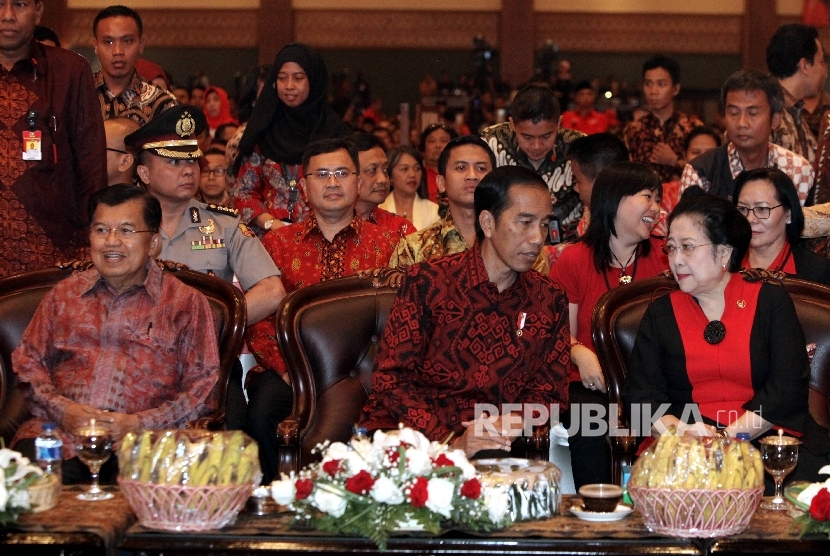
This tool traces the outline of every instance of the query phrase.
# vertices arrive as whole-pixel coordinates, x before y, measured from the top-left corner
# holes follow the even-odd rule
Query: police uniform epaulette
[[[239,211],[236,209],[214,204],[206,204],[205,208],[210,211],[236,217],[239,215]]]

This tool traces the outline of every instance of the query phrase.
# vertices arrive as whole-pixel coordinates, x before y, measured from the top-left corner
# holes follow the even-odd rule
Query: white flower
[[[6,448],[2,448],[0,451],[0,468],[7,469],[14,460],[19,465],[27,465],[30,463],[29,459],[22,456],[19,452]]]
[[[332,460],[341,460],[346,458],[351,451],[350,447],[340,442],[334,442],[327,449],[323,460],[324,462]]]
[[[351,477],[363,470],[371,472],[367,461],[356,452],[352,451],[347,454],[343,459],[346,465],[346,476]]]
[[[476,469],[467,459],[463,451],[464,450],[456,449],[445,453],[446,457],[453,461],[455,465],[461,469],[464,480],[469,480],[476,476]]]
[[[278,504],[287,505],[294,501],[296,494],[296,488],[293,478],[285,478],[271,483],[271,494],[273,498]]]
[[[341,517],[344,513],[347,506],[347,502],[339,493],[330,490],[323,485],[319,484],[318,485],[311,497],[313,505],[322,511],[336,517]]]
[[[509,497],[507,491],[501,488],[486,488],[484,494],[484,500],[491,522],[495,524],[500,522],[505,516],[509,509]]]
[[[27,489],[13,489],[9,497],[8,506],[25,509],[30,509],[30,500],[29,493]]]
[[[425,454],[428,454],[431,442],[420,432],[409,428],[402,428],[399,432],[400,442],[403,443],[409,444],[412,448],[408,448],[408,451],[413,448],[416,450]]]
[[[450,480],[443,478],[433,478],[428,481],[427,488],[428,496],[426,506],[430,510],[440,514],[447,518],[451,516],[452,505],[455,488],[454,484]]]
[[[370,492],[371,497],[378,502],[393,505],[401,504],[405,499],[404,495],[400,487],[388,477],[381,475],[375,482]]]
[[[382,448],[397,448],[400,444],[400,438],[397,431],[389,434],[378,429],[374,434],[373,439],[373,444]]]
[[[5,485],[3,480],[0,480],[0,512],[5,511],[8,498],[8,492]],[[1,469],[0,473],[2,473]]]
[[[351,440],[351,446],[354,452],[356,453],[365,460],[371,459],[373,452],[374,445],[367,437],[356,437]]]
[[[422,452],[411,448],[406,449],[407,470],[414,476],[426,476],[433,470],[433,464],[431,458],[426,452]]]

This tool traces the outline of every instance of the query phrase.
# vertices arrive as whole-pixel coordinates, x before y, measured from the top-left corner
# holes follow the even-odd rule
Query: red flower
[[[454,462],[444,454],[442,453],[437,458],[433,459],[433,463],[434,463],[436,467],[455,466]]]
[[[346,489],[356,494],[366,494],[373,486],[375,482],[370,473],[364,470],[362,470],[352,477],[346,480],[345,485]]]
[[[390,463],[394,465],[398,463],[400,454],[398,450],[389,449],[388,451],[387,449],[387,456],[389,457]]]
[[[461,495],[471,499],[478,499],[481,494],[481,485],[477,478],[472,478],[463,484],[460,491]]]
[[[813,519],[817,521],[826,521],[830,520],[830,491],[829,493],[826,487],[817,493],[812,500],[810,507],[810,514]]]
[[[415,481],[410,491],[410,499],[412,507],[424,507],[428,498],[428,488],[427,490],[428,483],[427,479],[423,477],[419,477]]]
[[[309,479],[301,479],[296,481],[295,486],[296,491],[295,498],[297,500],[302,500],[307,498],[311,493],[313,489],[313,482]]]
[[[329,460],[323,464],[323,470],[332,477],[335,477],[337,473],[341,470],[340,467],[340,460]]]

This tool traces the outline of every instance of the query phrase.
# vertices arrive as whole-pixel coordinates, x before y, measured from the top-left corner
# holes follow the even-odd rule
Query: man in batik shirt
[[[34,30],[43,12],[44,4],[41,0],[25,0],[4,3],[3,30],[0,37],[0,184],[0,277],[52,266],[57,261],[75,259],[88,240],[86,225],[86,203],[91,194],[107,185],[104,127],[95,98],[91,69],[84,58],[65,49],[44,46],[33,39]]]
[[[380,347],[370,395],[359,422],[367,431],[398,428],[399,422],[422,432],[431,440],[442,442],[451,438],[452,447],[464,450],[468,456],[494,450],[509,451],[512,439],[521,434],[522,427],[511,427],[506,431],[479,426],[474,419],[490,419],[475,410],[478,404],[493,404],[502,411],[501,404],[558,404],[563,412],[568,404],[567,376],[570,364],[570,346],[568,304],[563,290],[546,276],[530,271],[544,244],[550,219],[549,191],[541,177],[526,168],[502,167],[487,174],[476,187],[474,197],[477,243],[467,251],[409,267],[387,321]]]
[[[76,457],[72,433],[91,418],[108,425],[117,441],[126,433],[149,429],[179,428],[208,411],[209,397],[218,379],[219,358],[213,313],[205,296],[159,268],[153,257],[162,243],[159,232],[162,214],[159,202],[138,186],[117,184],[95,193],[90,202],[90,250],[94,268],[63,280],[44,297],[12,356],[13,367],[25,389],[32,418],[20,425],[13,442],[33,460],[35,439],[46,421],[54,421],[63,440],[64,483],[83,481],[89,474]]]
[[[675,98],[680,90],[680,65],[674,60],[664,56],[655,56],[644,63],[643,70],[643,90],[648,113],[638,120],[630,122],[624,129],[623,137],[630,154],[631,160],[649,165],[658,175],[663,183],[678,179],[685,164],[683,144],[686,134],[695,127],[703,125],[697,117],[684,114],[675,109]]]
[[[111,6],[97,13],[93,23],[93,46],[101,64],[101,70],[95,73],[94,77],[103,119],[119,117],[132,119],[142,126],[165,110],[177,104],[176,98],[169,92],[142,79],[135,70],[136,63],[144,50],[146,39],[143,33],[143,23],[138,13],[124,6]]]
[[[550,87],[544,84],[533,83],[523,87],[517,92],[511,105],[509,122],[494,125],[485,129],[481,135],[496,156],[496,166],[514,165],[531,169],[541,176],[547,184],[551,197],[552,209],[561,226],[563,239],[576,239],[576,227],[581,217],[583,207],[573,189],[574,185],[570,164],[566,157],[568,147],[572,141],[584,135],[580,132],[560,127],[560,106]]]
[[[287,293],[312,284],[354,274],[358,271],[386,266],[399,235],[362,219],[355,213],[355,205],[362,182],[358,157],[352,145],[343,139],[327,139],[313,142],[303,154],[302,166],[307,172],[301,182],[311,214],[303,221],[265,233],[262,243],[282,273],[282,279]],[[274,318],[268,318],[249,327],[246,332],[249,347],[259,365],[249,372],[247,430],[260,444],[261,454],[276,446],[276,425],[287,415],[283,412],[286,404],[290,412],[292,391],[283,378],[287,369],[277,344]],[[264,483],[268,484],[277,474],[277,455],[275,447],[263,465]]]
[[[781,114],[781,123],[773,132],[772,142],[805,158],[813,165],[816,159],[817,140],[809,127],[804,106],[804,99],[816,95],[822,91],[827,75],[824,50],[819,40],[816,28],[801,24],[789,24],[779,27],[768,43],[766,51],[767,66],[771,74],[777,79],[783,90],[784,98],[784,109]]]
[[[696,186],[709,193],[731,199],[734,191],[735,178],[743,171],[763,167],[777,167],[788,175],[794,181],[802,206],[806,200],[813,181],[814,172],[808,160],[769,141],[771,131],[779,125],[783,108],[783,94],[777,80],[766,73],[751,69],[738,71],[728,78],[722,87],[721,100],[724,110],[728,143],[698,156],[685,166],[680,185],[681,193],[690,187]]]
[[[348,138],[358,153],[362,182],[355,209],[358,215],[366,221],[380,226],[402,237],[416,231],[415,226],[407,219],[378,207],[384,202],[390,191],[390,183],[385,146],[381,139],[374,135],[360,132],[354,134]]]

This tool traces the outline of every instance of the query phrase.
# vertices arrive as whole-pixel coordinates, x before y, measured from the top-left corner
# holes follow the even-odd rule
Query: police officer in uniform
[[[194,270],[214,275],[229,282],[236,276],[245,294],[247,309],[247,323],[252,324],[274,314],[285,293],[278,269],[259,240],[240,220],[236,210],[214,205],[207,205],[193,199],[199,188],[200,170],[198,160],[202,156],[196,138],[208,125],[201,109],[188,105],[178,105],[168,109],[136,131],[125,137],[125,144],[138,152],[137,174],[149,193],[158,199],[162,208],[161,238],[162,246],[159,258],[182,263]],[[228,428],[241,428],[245,407],[242,395],[240,366],[231,377],[228,393]],[[285,414],[290,412],[290,399]]]

